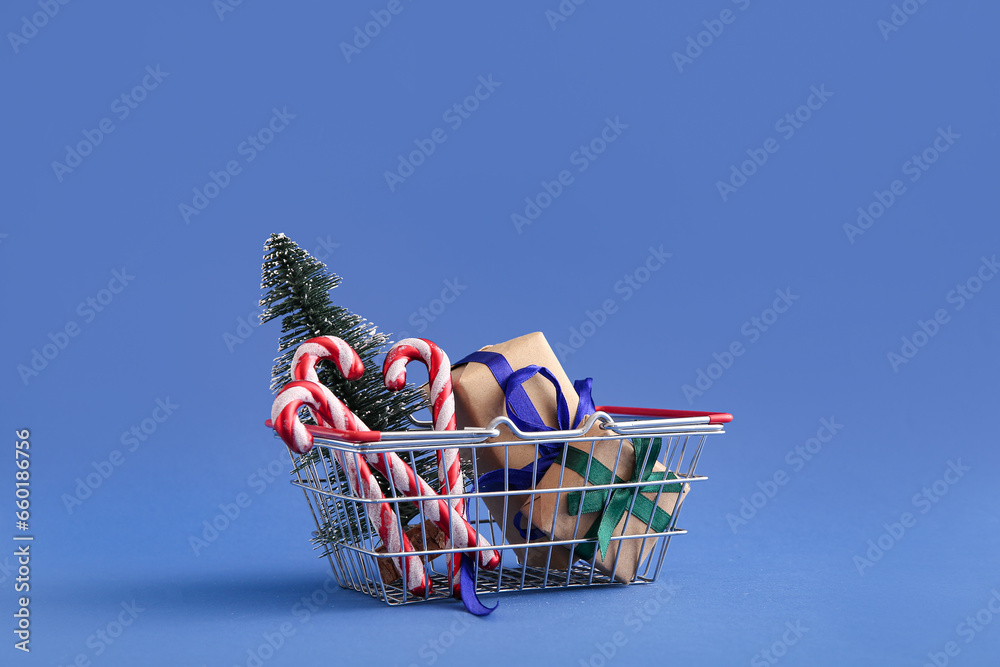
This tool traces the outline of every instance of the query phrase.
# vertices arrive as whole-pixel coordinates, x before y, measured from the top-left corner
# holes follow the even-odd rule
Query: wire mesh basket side
[[[674,477],[625,483],[617,479],[606,484],[591,484],[589,480],[578,487],[565,487],[562,475],[554,488],[544,489],[533,485],[525,490],[485,491],[479,488],[480,451],[485,447],[525,446],[523,441],[459,445],[466,479],[465,495],[469,522],[503,554],[500,567],[492,571],[476,567],[476,586],[478,594],[623,583],[648,583],[656,580],[662,570],[666,551],[672,537],[687,532],[675,526],[691,483],[705,479],[696,475],[696,468],[707,434],[688,429],[693,432],[642,433],[642,437],[657,438],[662,442],[655,461]],[[359,591],[394,605],[453,596],[454,590],[449,571],[450,556],[461,551],[434,543],[433,528],[418,509],[414,523],[405,527],[420,558],[434,588],[417,597],[407,590],[392,563],[404,554],[387,552],[368,522],[367,511],[371,502],[354,497],[334,455],[360,456],[358,447],[345,442],[320,441],[311,453],[296,459],[295,484],[303,488],[318,528],[314,541],[327,557],[341,586]],[[612,499],[626,498],[629,506],[623,520],[628,527],[637,499],[648,495],[655,509],[670,486],[682,486],[666,524],[654,531],[648,523],[641,532],[612,535],[605,546],[616,555],[600,569],[597,556],[582,560],[576,555],[595,541],[580,532],[580,512],[572,533],[553,540],[554,529],[540,535],[534,532],[536,504],[546,495],[556,498],[554,519],[568,494],[579,492],[581,504],[589,494],[603,494],[605,511]],[[630,439],[610,432],[605,437],[565,438],[561,441],[589,449],[616,447],[613,470],[618,470],[618,461]],[[511,540],[504,531],[521,507],[514,507],[510,499],[528,494],[527,516],[520,519],[528,528],[522,541]],[[434,449],[415,447],[398,453],[413,463],[433,463]],[[419,505],[419,499],[408,498],[391,488],[385,500],[399,516],[406,504]],[[629,576],[621,577],[619,558],[623,551],[631,554],[638,550],[640,561],[623,569]],[[571,554],[565,563],[559,557],[564,550]],[[451,534],[443,538],[447,545],[455,544]],[[503,508],[491,513],[486,503]],[[535,558],[525,557],[531,550],[541,555]],[[566,447],[559,463],[565,468]],[[537,450],[544,440],[530,443]]]

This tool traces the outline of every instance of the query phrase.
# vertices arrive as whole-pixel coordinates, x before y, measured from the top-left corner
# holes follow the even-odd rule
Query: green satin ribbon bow
[[[682,491],[683,484],[655,485],[573,492],[567,495],[568,509],[571,516],[602,511],[607,502],[607,508],[599,520],[594,522],[584,538],[589,541],[575,546],[575,556],[588,560],[594,556],[595,546],[599,546],[602,559],[606,558],[608,546],[615,529],[632,503],[631,514],[650,526],[652,532],[662,532],[669,524],[671,516],[642,493],[657,493],[662,486],[663,493],[678,493]],[[657,482],[667,479],[678,479],[673,472],[652,472],[662,445],[661,438],[638,438],[633,440],[635,463],[630,483],[650,481]],[[587,473],[588,459],[591,463],[587,483],[598,485],[626,482],[588,453],[569,446],[566,453],[565,467],[575,471],[582,477]],[[640,469],[639,464],[644,461],[645,465]],[[608,503],[608,491],[612,496]]]

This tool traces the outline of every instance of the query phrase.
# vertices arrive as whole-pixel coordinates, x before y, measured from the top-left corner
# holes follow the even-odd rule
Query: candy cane
[[[407,338],[397,343],[389,352],[383,365],[383,374],[386,387],[393,391],[405,387],[406,375],[405,367],[410,361],[420,359],[428,368],[431,381],[430,392],[435,430],[454,430],[456,424],[452,389],[450,361],[445,353],[433,343],[424,339]],[[476,545],[489,547],[489,543],[478,535],[464,516],[464,498],[452,498],[450,513],[447,505],[442,509],[451,516],[455,546],[464,547]],[[438,451],[440,485],[448,495],[464,490],[464,482],[457,448],[446,448]],[[494,549],[478,551],[479,562],[484,568],[494,569],[500,564],[500,556]],[[421,495],[426,495],[426,483],[419,479],[422,488]],[[455,559],[456,570],[459,561]]]
[[[419,359],[427,366],[431,380],[430,393],[435,430],[454,430],[456,425],[450,361],[444,351],[432,342],[424,339],[407,338],[397,343],[388,353],[383,366],[384,385],[391,390],[398,390],[405,386],[406,376],[405,366],[411,361]],[[445,448],[438,451],[439,479],[442,488],[447,495],[464,490],[464,477],[461,470],[458,448]],[[462,546],[480,543],[479,538],[465,518],[465,498],[452,498],[450,515],[461,517],[467,534],[455,533],[455,544]],[[488,569],[494,569],[500,562],[499,554],[492,550],[478,552],[480,565]],[[452,572],[454,580],[459,578],[460,555],[453,562]]]
[[[340,403],[325,386],[309,381],[294,381],[285,386],[276,398],[272,406],[272,422],[276,431],[291,449],[301,454],[308,452],[313,446],[313,437],[298,418],[298,411],[305,404],[320,423],[334,423],[334,418],[330,408]],[[416,551],[407,536],[401,531],[396,514],[386,502],[366,503],[367,513],[383,543],[390,552],[411,552]],[[346,476],[355,496],[376,501],[384,501],[384,497],[377,482],[363,459],[358,460],[355,466],[355,457],[345,456],[338,450],[333,451]],[[416,595],[423,595],[430,588],[431,582],[424,569],[422,559],[416,556],[405,556],[403,561],[398,557],[392,558],[397,570],[404,573],[407,589]]]
[[[430,395],[433,406],[434,426],[436,430],[455,430],[454,398],[452,388],[450,360],[444,351],[431,341],[417,338],[407,338],[395,344],[390,350],[383,364],[383,373],[385,385],[388,389],[395,391],[404,388],[406,380],[406,366],[410,361],[419,360],[427,366],[431,381]]]
[[[427,497],[419,503],[426,516],[447,534],[455,536],[455,546],[460,548],[478,546],[485,548],[480,553],[480,563],[484,568],[493,569],[500,564],[500,556],[495,550],[489,549],[490,543],[479,535],[465,518],[464,511],[450,511],[448,503],[432,497],[438,494],[402,460],[393,451],[386,454],[366,454],[367,461],[392,481],[395,488],[404,495]],[[299,347],[305,348],[300,355],[298,350],[293,358],[292,371],[293,377],[311,377],[315,375],[314,365],[321,358],[329,357],[338,365],[338,369],[353,369],[361,364],[360,359],[355,363],[356,354],[346,343],[332,336],[309,339]],[[368,431],[368,427],[347,408],[328,390],[325,398],[329,405],[327,412],[332,420],[327,425],[344,430]],[[444,355],[444,363],[450,395],[450,365]],[[454,410],[452,397],[450,410],[452,427],[454,428]],[[454,462],[460,476],[461,470],[455,448]],[[353,356],[342,354],[345,347]],[[457,489],[464,489],[464,483],[459,483]],[[323,423],[321,414],[318,422]],[[447,488],[457,488],[450,484]]]

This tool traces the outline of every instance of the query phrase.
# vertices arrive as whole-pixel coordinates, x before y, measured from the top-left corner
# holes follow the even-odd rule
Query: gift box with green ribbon
[[[659,438],[616,439],[570,443],[566,451],[565,468],[556,460],[536,486],[536,493],[521,509],[521,515],[529,517],[532,525],[552,540],[583,540],[573,547],[573,559],[596,559],[596,569],[626,584],[633,580],[641,564],[651,552],[659,538],[642,536],[666,531],[687,492],[689,484],[671,481],[680,478],[659,462],[662,444]],[[591,491],[557,492],[561,488],[585,487],[591,485],[607,485]],[[606,438],[608,434],[597,424],[587,435]]]

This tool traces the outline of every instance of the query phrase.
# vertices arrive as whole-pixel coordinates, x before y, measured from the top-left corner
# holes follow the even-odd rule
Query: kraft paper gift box
[[[570,443],[564,471],[559,460],[551,466],[536,486],[536,491],[585,486],[583,475],[589,466],[588,484],[612,484],[611,469],[618,460],[614,483],[649,483],[644,485],[591,491],[537,493],[520,510],[524,517],[531,515],[531,523],[538,529],[555,540],[587,539],[592,540],[574,546],[574,559],[596,559],[597,569],[623,583],[629,583],[660,538],[610,540],[609,537],[640,535],[665,531],[688,491],[690,484],[666,482],[662,480],[681,479],[668,471],[657,459],[662,444],[659,438],[617,439]],[[609,435],[597,423],[587,435],[596,438]],[[637,453],[640,469],[635,470]]]
[[[452,376],[456,407],[457,428],[486,427],[497,416],[507,416],[505,396],[491,370],[483,363],[468,363],[453,368]],[[542,333],[536,332],[502,343],[485,347],[479,350],[501,354],[515,371],[533,364],[547,368],[558,381],[568,406],[570,416],[575,415],[579,402],[577,393]],[[503,469],[516,470],[529,466],[536,460],[536,445],[532,443],[476,448],[477,475]],[[494,520],[501,525],[508,544],[524,544],[526,540],[517,529],[514,519],[519,509],[530,497],[530,489],[521,493],[513,491],[507,496],[506,522],[504,522],[504,496],[490,496],[483,499]],[[556,392],[553,383],[540,375],[535,375],[522,385],[544,424],[558,429]],[[514,550],[519,562],[534,566],[567,569],[570,563],[568,549],[558,546]],[[500,425],[500,436],[485,441],[501,443],[517,440],[508,427]],[[470,450],[462,449],[463,458]]]

